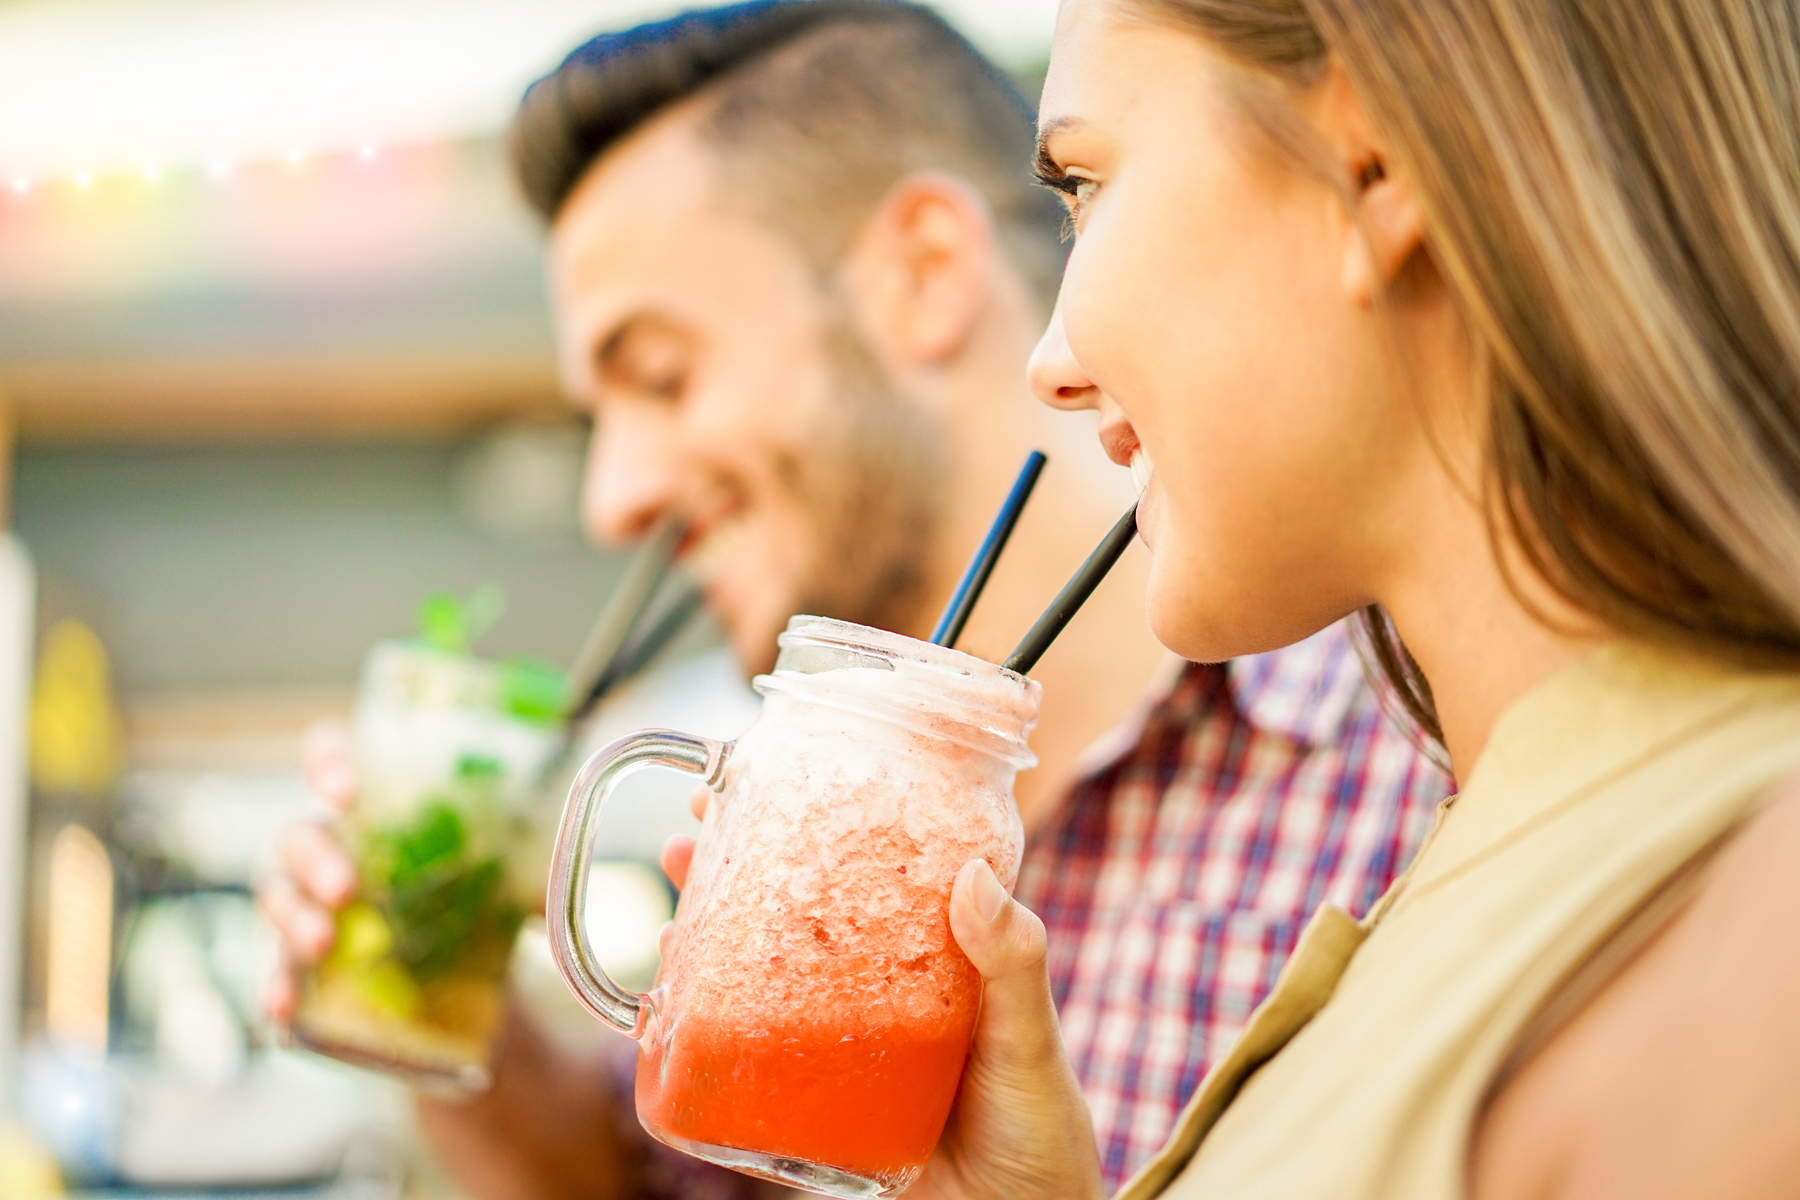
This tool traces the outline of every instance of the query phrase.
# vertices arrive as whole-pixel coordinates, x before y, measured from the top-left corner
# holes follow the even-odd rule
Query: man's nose
[[[677,496],[675,473],[666,446],[628,416],[597,425],[590,441],[583,491],[583,523],[591,540],[610,545],[628,544],[646,535],[666,516],[675,511]]]
[[[1028,379],[1035,396],[1043,403],[1061,409],[1081,409],[1098,407],[1099,391],[1084,373],[1071,352],[1064,331],[1059,300],[1047,327],[1031,357],[1028,369]]]

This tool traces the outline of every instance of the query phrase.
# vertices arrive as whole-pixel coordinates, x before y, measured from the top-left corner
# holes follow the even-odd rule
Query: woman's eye
[[[1099,185],[1097,181],[1069,173],[1041,148],[1034,164],[1034,172],[1039,183],[1059,194],[1067,210],[1067,218],[1063,230],[1065,241],[1076,233],[1085,208],[1091,201]]]
[[[1099,185],[1096,181],[1074,176],[1065,176],[1057,188],[1063,195],[1068,210],[1062,232],[1065,241],[1076,237],[1080,231],[1086,208],[1090,204]]]
[[[1073,198],[1072,209],[1072,214],[1078,221],[1091,201],[1098,187],[1097,181],[1077,177],[1074,181],[1074,187],[1071,192]]]

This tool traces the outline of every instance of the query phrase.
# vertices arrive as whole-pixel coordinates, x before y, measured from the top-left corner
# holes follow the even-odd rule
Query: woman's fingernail
[[[985,861],[981,861],[973,871],[970,878],[971,895],[978,912],[984,920],[991,922],[997,917],[1007,899],[1007,894],[990,867]]]

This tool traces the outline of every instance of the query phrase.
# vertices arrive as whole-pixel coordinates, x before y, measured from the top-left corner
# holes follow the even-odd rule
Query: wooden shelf
[[[0,365],[0,387],[9,396],[20,439],[29,444],[120,442],[191,442],[450,434],[518,416],[567,416],[547,354],[521,351],[442,352],[375,354],[282,354],[128,357],[71,361],[10,361]]]

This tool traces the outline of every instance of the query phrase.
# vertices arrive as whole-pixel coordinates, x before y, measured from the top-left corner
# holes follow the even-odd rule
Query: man
[[[1027,182],[1030,116],[1002,77],[928,10],[875,0],[757,3],[693,14],[590,41],[529,93],[514,128],[514,161],[524,192],[550,226],[549,262],[564,380],[597,421],[584,509],[598,540],[629,540],[673,515],[689,522],[687,557],[746,670],[767,670],[787,616],[811,611],[924,636],[1029,447],[1045,447],[1053,462],[960,646],[992,660],[1002,656],[1130,499],[1082,426],[1032,403],[1024,363],[1047,317],[1061,269],[1058,208]],[[1141,613],[1142,560],[1130,555],[1033,673],[1045,686],[1035,769],[1016,791],[1030,839],[1018,893],[1044,917],[1065,1037],[1097,1122],[1105,1174],[1114,1185],[1161,1143],[1182,1103],[1269,986],[1307,915],[1322,901],[1365,909],[1410,854],[1449,785],[1383,717],[1341,629],[1275,655],[1219,666],[1173,664],[1143,693],[1159,657]],[[632,1119],[630,1093],[598,1064],[561,1058],[527,1016],[515,1014],[492,1094],[464,1107],[420,1100],[425,1125],[450,1166],[478,1196],[746,1195],[759,1186],[648,1144]],[[351,884],[341,854],[315,829],[289,840],[291,882],[264,897],[294,959],[320,955]],[[323,756],[314,778],[349,799],[341,757]],[[278,1016],[293,1002],[285,978],[270,996]],[[1125,726],[1096,741],[1142,695]]]

